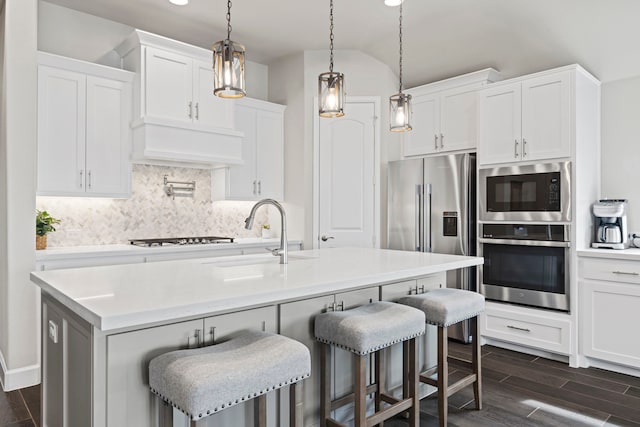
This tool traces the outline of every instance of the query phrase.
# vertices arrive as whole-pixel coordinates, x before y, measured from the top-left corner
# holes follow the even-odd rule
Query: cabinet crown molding
[[[187,55],[195,59],[204,60],[212,60],[212,51],[183,42],[175,40],[141,30],[135,29],[121,44],[114,49],[123,59],[127,55],[139,45],[150,46],[159,48],[183,55]]]
[[[413,95],[440,91],[472,84],[486,84],[501,81],[503,78],[499,71],[492,68],[488,68],[433,82],[407,89],[407,92]]]

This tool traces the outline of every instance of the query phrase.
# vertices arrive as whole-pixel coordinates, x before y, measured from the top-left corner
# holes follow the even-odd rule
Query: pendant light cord
[[[399,93],[402,93],[403,81],[402,82],[403,72],[403,57],[402,38],[403,34],[402,33],[402,15],[403,17],[402,10],[402,2],[400,3],[399,26]]]
[[[330,0],[330,69],[329,69],[332,74],[333,72],[333,64],[334,56],[333,52],[334,46],[334,36],[333,31],[334,27],[333,18],[333,11],[334,7],[333,4],[333,0]]]
[[[227,40],[230,40],[230,36],[232,28],[230,23],[231,17],[231,7],[232,5],[231,0],[228,0],[227,5],[227,12],[226,16],[227,22]]]

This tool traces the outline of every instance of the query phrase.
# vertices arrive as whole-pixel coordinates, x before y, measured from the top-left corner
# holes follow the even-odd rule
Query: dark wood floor
[[[33,386],[16,391],[6,392],[0,391],[0,427],[35,427],[40,426],[40,386]]]
[[[640,426],[640,378],[593,368],[585,369],[573,369],[562,363],[489,346],[483,346],[483,410],[475,412],[471,386],[449,398],[449,427],[507,426],[511,427],[574,426]],[[27,427],[40,426],[40,387],[36,386],[17,391],[0,394],[0,427]],[[421,427],[437,426],[437,403],[435,398],[426,398],[421,403]],[[465,345],[451,342],[449,355],[468,360],[468,349]],[[453,381],[465,372],[456,369],[455,361],[451,360],[450,377]],[[385,427],[397,427],[406,426],[406,422],[400,419],[385,422]]]

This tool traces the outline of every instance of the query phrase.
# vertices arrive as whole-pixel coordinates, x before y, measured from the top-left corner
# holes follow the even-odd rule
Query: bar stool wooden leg
[[[290,406],[289,404],[290,412],[290,427],[302,427],[303,425],[304,407],[302,401],[302,384],[294,383],[290,386],[289,396],[290,398]]]
[[[320,343],[320,374],[321,378],[320,397],[321,421],[320,423],[321,427],[327,427],[327,420],[331,415],[331,391],[332,383],[330,361],[330,355],[331,349],[330,345]]]
[[[375,411],[378,412],[382,409],[382,393],[386,391],[386,386],[385,357],[385,353],[386,349],[382,349],[375,354],[375,378],[377,386],[375,397]],[[378,424],[378,427],[384,427],[384,420]]]
[[[473,372],[476,376],[476,380],[473,385],[474,392],[475,406],[477,410],[482,410],[482,392],[481,369],[481,355],[480,332],[478,317],[477,316],[471,319],[471,325],[473,333],[472,363]]]
[[[266,427],[266,417],[267,407],[266,396],[267,395],[263,394],[254,399],[254,427]]]
[[[448,415],[448,347],[447,328],[439,326],[438,329],[438,372],[437,377],[439,417],[439,423],[440,427],[446,427]]]
[[[354,410],[354,426],[359,427],[366,426],[366,360],[367,356],[361,356],[354,353],[354,389],[355,393]]]
[[[420,417],[419,382],[419,375],[416,338],[404,342],[404,353],[408,353],[408,370],[405,379],[405,383],[407,383],[409,394],[404,396],[405,398],[409,397],[412,398],[412,405],[409,411],[409,427],[419,427]]]
[[[163,400],[158,396],[156,396],[156,400],[158,423],[158,427],[173,427],[173,407]]]

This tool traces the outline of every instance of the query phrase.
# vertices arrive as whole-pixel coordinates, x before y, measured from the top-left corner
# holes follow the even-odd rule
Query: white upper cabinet
[[[570,157],[572,138],[572,70],[540,75],[532,78],[522,78],[512,83],[499,83],[481,91],[479,95],[479,159],[481,164],[490,164],[541,160]]]
[[[234,127],[233,102],[218,97],[213,95],[213,62],[193,59],[187,56],[177,54],[157,48],[146,47],[146,56],[145,103],[146,109],[144,115],[154,117],[196,124],[201,126],[231,129]]]
[[[270,198],[282,200],[284,195],[284,181],[283,177],[284,161],[284,140],[283,123],[285,106],[252,99],[245,98],[237,101],[235,115],[237,129],[244,133],[242,148],[244,164],[226,167],[214,170],[212,177],[213,200],[258,200],[264,198]]]
[[[490,82],[499,80],[499,75],[494,69],[488,69],[407,90],[412,95],[413,109],[411,123],[413,130],[403,134],[403,156],[418,156],[453,151],[474,149],[477,144],[477,135],[476,126],[477,120],[476,109],[478,89]]]
[[[134,75],[128,72],[40,52],[38,72],[38,157],[37,195],[53,196],[129,197],[130,193],[130,155],[131,85]]]
[[[136,30],[115,50],[121,55],[124,68],[137,73],[134,88],[133,162],[204,167],[209,167],[242,163],[242,132],[236,131],[233,100],[220,98],[213,95],[213,60],[211,51],[142,31]]]

